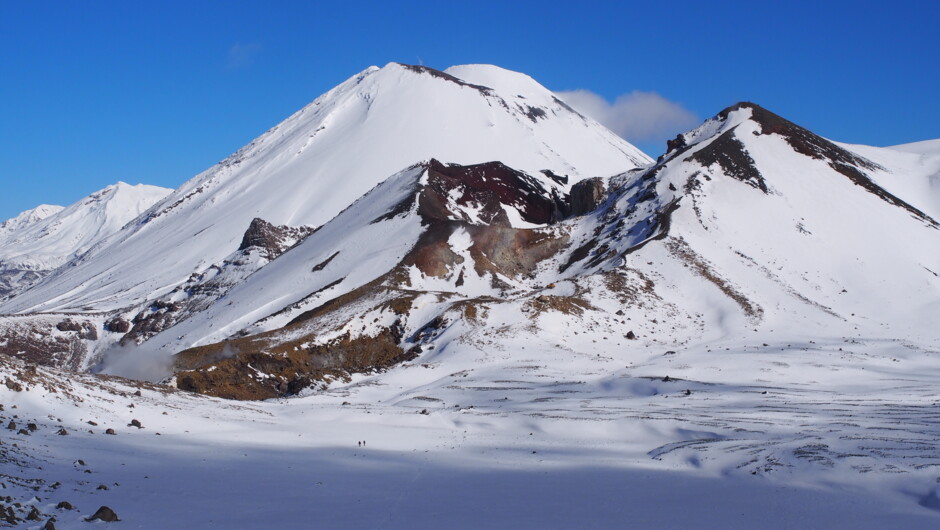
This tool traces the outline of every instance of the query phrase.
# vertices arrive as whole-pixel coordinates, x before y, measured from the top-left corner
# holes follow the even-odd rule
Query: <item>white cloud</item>
[[[596,120],[629,142],[642,142],[666,139],[688,130],[698,124],[700,120],[694,113],[654,92],[634,91],[618,96],[612,104],[601,96],[589,90],[578,90],[557,92],[558,97],[580,112]]]
[[[229,50],[227,64],[228,69],[238,69],[245,68],[251,65],[262,49],[261,45],[257,43],[242,44],[238,43],[232,46]]]

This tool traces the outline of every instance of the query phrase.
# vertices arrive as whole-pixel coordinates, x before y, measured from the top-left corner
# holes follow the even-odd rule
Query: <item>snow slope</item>
[[[82,254],[120,229],[154,204],[168,195],[173,190],[140,184],[134,186],[119,182],[94,193],[67,207],[42,205],[5,222],[0,227],[0,272],[5,278],[29,272],[32,281]],[[24,289],[31,281],[13,281],[8,290]]]
[[[466,82],[447,74],[426,68],[391,63],[383,68],[371,67],[334,88],[221,163],[193,178],[157,205],[141,221],[124,229],[112,240],[29,292],[0,307],[1,312],[23,312],[40,310],[117,309],[160,295],[233,252],[252,218],[259,217],[274,224],[320,226],[387,177],[405,167],[433,157],[451,162],[474,163],[498,160],[538,176],[541,169],[568,176],[570,184],[585,177],[603,176],[651,162],[647,156],[597,123],[574,112],[530,78],[491,66],[475,66],[467,71],[512,90],[508,92]]]

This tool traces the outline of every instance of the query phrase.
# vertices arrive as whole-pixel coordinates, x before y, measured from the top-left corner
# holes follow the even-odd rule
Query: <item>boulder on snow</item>
[[[101,506],[92,516],[85,519],[85,521],[92,522],[90,521],[100,520],[106,522],[116,522],[120,520],[115,512],[109,507],[105,506]]]
[[[107,331],[117,333],[125,333],[129,332],[131,328],[131,324],[129,321],[119,317],[116,317],[109,320],[104,323],[104,329]]]

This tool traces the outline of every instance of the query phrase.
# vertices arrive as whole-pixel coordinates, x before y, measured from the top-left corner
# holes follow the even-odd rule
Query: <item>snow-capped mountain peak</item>
[[[7,220],[0,224],[0,234],[9,233],[21,230],[62,210],[63,206],[43,204],[32,209],[24,211],[14,217]]]
[[[321,226],[386,178],[404,168],[434,158],[452,163],[473,164],[498,160],[552,186],[567,187],[582,179],[616,173],[652,162],[646,155],[602,126],[574,112],[529,77],[493,67],[458,67],[451,72],[484,76],[492,88],[426,67],[391,63],[382,68],[368,68],[334,88],[211,169],[193,178],[152,208],[140,222],[127,227],[64,274],[50,279],[2,308],[7,311],[123,307],[172,290],[191,275],[223,260],[237,246],[254,217],[279,226]],[[106,272],[121,280],[83,291],[75,288]]]
[[[144,184],[132,185],[119,182],[98,191],[66,207],[44,205],[24,213],[0,225],[0,297],[25,288],[68,261],[80,255],[118,231],[127,223],[138,216],[155,203],[169,194],[173,190]]]

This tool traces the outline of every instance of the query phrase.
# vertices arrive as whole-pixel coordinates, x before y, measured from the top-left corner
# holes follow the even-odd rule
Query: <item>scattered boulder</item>
[[[624,336],[628,339],[631,340],[635,340],[637,337],[635,333],[631,330]]]
[[[56,434],[61,436],[65,436],[69,434],[67,430],[64,428],[59,428]]]
[[[36,506],[33,506],[30,511],[26,518],[28,520],[33,521],[37,521],[41,520],[42,515]]]
[[[18,392],[23,391],[23,386],[18,382],[11,379],[7,378],[4,383],[7,388],[13,391]]]
[[[56,327],[59,331],[68,332],[77,332],[80,338],[90,340],[97,340],[98,338],[97,331],[94,326],[94,325],[89,322],[82,322],[80,323],[70,319],[68,319],[58,323]]]
[[[424,415],[428,415],[430,414],[428,410],[429,409],[424,409],[420,411],[420,414]]]
[[[28,423],[27,428],[29,431],[34,432],[38,430],[38,427],[36,423]]]
[[[42,530],[56,530],[57,528],[54,523],[55,519],[53,516],[52,518],[48,519],[46,523],[41,529]]]
[[[66,501],[60,501],[56,506],[57,509],[72,510],[74,509],[74,507],[70,502]]]
[[[132,419],[130,423],[127,425],[130,426],[137,427],[139,429],[143,429],[142,425],[140,421],[136,419]]]
[[[104,484],[101,484],[95,489],[100,490],[105,490],[105,491],[109,490],[109,488],[108,486]]]
[[[129,321],[119,317],[116,317],[112,319],[105,322],[104,327],[106,331],[117,333],[125,333],[129,332],[131,328],[131,324]]]
[[[5,511],[0,508],[0,519],[11,525],[17,525],[19,521],[12,506],[7,506]]]
[[[110,435],[116,435],[116,433],[114,429],[112,428],[108,428],[107,430],[106,428],[105,434]]]
[[[18,428],[17,427],[16,423],[12,420],[11,419],[7,426],[7,429],[10,430],[15,430]]]
[[[80,324],[72,320],[65,320],[60,322],[56,325],[56,329],[63,332],[67,331],[80,332],[82,328]]]
[[[115,512],[110,508],[106,506],[101,506],[92,516],[85,519],[85,521],[92,522],[90,521],[100,520],[106,522],[116,522],[120,520]]]

